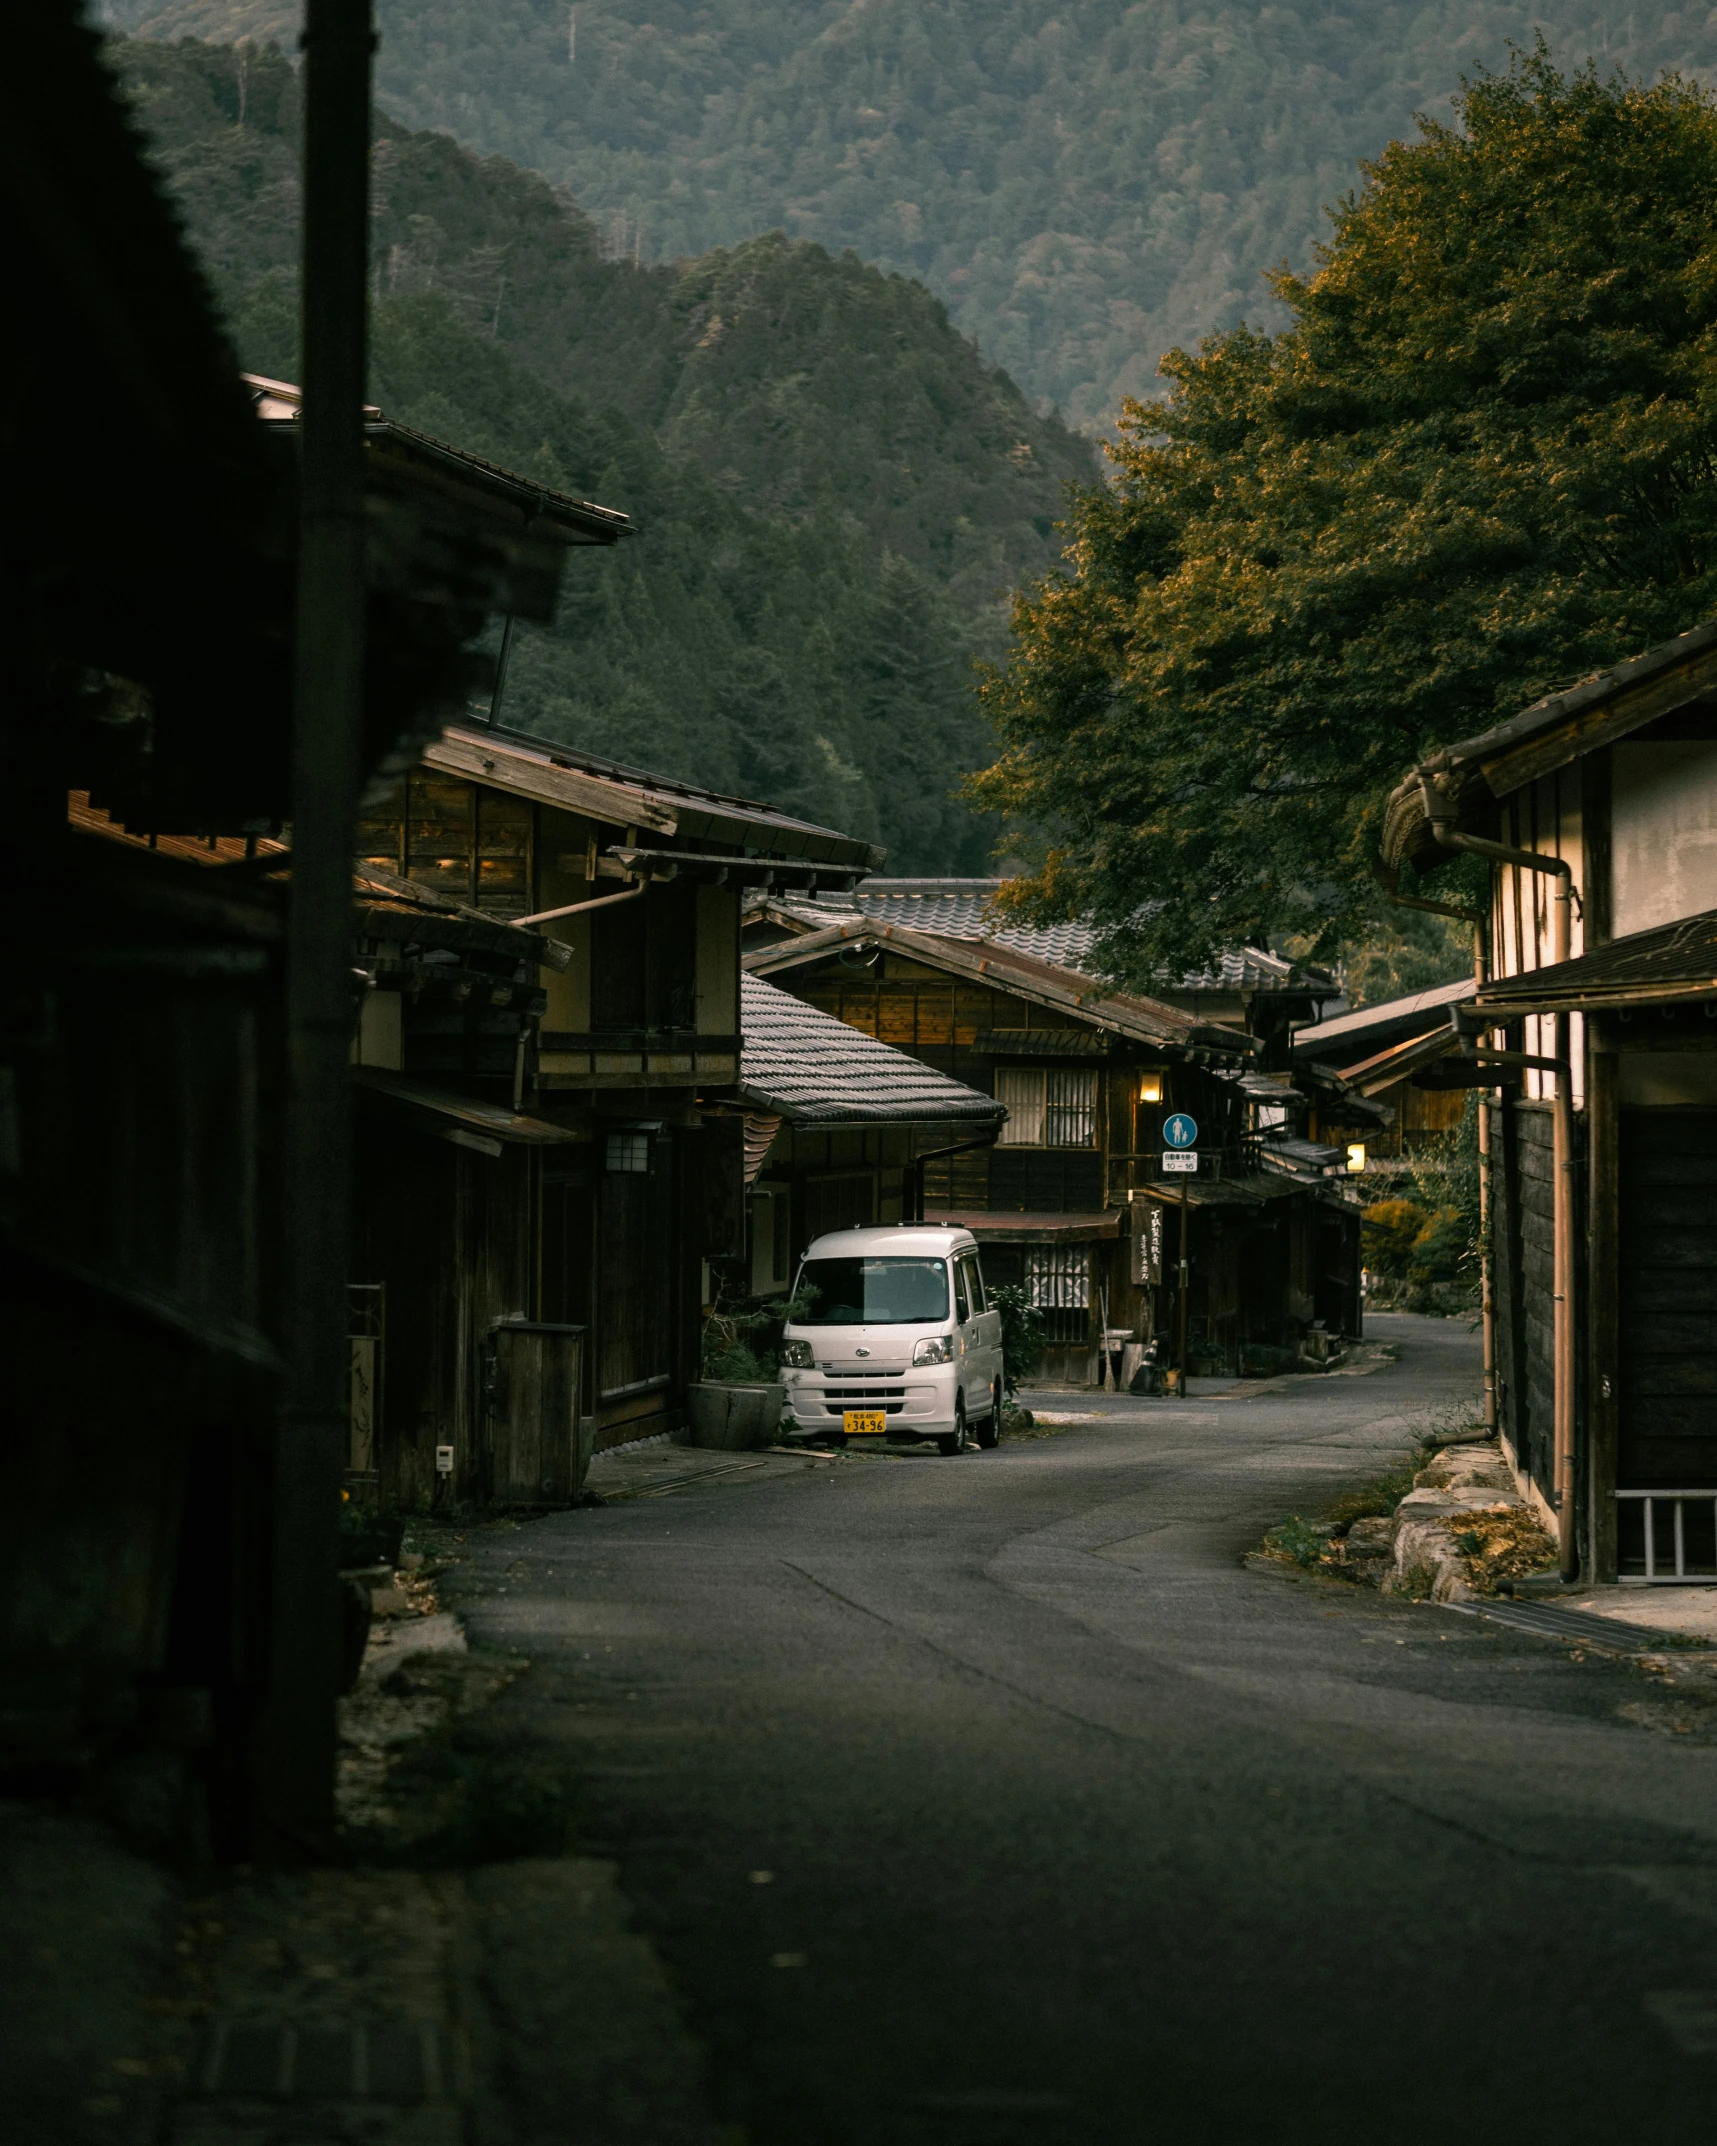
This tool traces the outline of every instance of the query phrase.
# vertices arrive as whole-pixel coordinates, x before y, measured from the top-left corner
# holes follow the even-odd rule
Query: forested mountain
[[[1000,646],[1007,590],[1051,562],[1067,482],[1096,474],[1090,444],[1033,412],[1009,379],[986,366],[920,285],[772,236],[669,268],[606,258],[593,224],[534,174],[381,118],[375,155],[373,396],[392,416],[636,516],[642,532],[614,553],[573,556],[560,626],[518,640],[508,669],[506,718],[629,760],[766,799],[887,843],[895,871],[981,870],[988,833],[949,790],[991,747],[970,688],[970,656]],[[251,370],[292,378],[296,370],[297,77],[275,48],[117,39],[111,47]]]
[[[1281,260],[1303,269],[1327,227],[1321,209],[1352,188],[1355,164],[1410,130],[1415,111],[1444,112],[1462,72],[1505,62],[1510,39],[1529,44],[1540,21],[1559,61],[1624,66],[1633,75],[1717,69],[1717,14],[1665,0],[1568,0],[1548,18],[1512,0],[938,0],[418,0],[378,0],[380,100],[409,126],[440,129],[568,185],[614,252],[647,261],[732,246],[774,227],[922,279],[990,358],[1081,426],[1107,424],[1125,393],[1155,393],[1157,356],[1242,318],[1278,326],[1259,277]],[[105,0],[109,14],[167,36],[277,36],[297,27],[295,0]]]

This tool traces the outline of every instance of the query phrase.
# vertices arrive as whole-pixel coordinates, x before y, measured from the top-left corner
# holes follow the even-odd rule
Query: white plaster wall
[[[1544,873],[1503,865],[1493,881],[1492,975],[1500,978],[1550,966],[1554,959],[1554,877]],[[1506,802],[1499,836],[1508,846],[1570,860],[1576,894],[1583,896],[1586,866],[1579,772],[1577,765],[1544,778]],[[1531,1055],[1555,1055],[1554,1020],[1533,1016],[1524,1021],[1524,1049]],[[1583,1022],[1577,1014],[1571,1019],[1570,1052],[1574,1068],[1573,1098],[1577,1108],[1584,1103]],[[1553,1093],[1554,1077],[1534,1069],[1524,1073],[1526,1096],[1543,1101]],[[1570,956],[1577,959],[1585,950],[1583,910],[1577,903],[1570,920]]]
[[[1613,747],[1612,810],[1612,931],[1621,937],[1717,907],[1717,741],[1623,743]]]

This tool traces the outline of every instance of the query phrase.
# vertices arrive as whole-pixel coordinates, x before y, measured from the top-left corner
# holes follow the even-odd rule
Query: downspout
[[[1479,1162],[1479,1216],[1483,1406],[1487,1434],[1497,1435],[1501,1424],[1498,1395],[1494,1271],[1491,1241],[1491,1104],[1487,1091],[1477,1092],[1477,1123]],[[1489,980],[1487,920],[1482,910],[1399,893],[1399,873],[1377,860],[1372,869],[1385,898],[1394,904],[1466,922],[1472,928],[1474,984],[1479,989]]]
[[[517,928],[525,928],[631,899],[647,891],[649,881],[639,881],[620,892],[577,902],[519,918],[506,920]]]
[[[1555,1014],[1553,1058],[1557,1061],[1553,1107],[1553,1417],[1554,1484],[1561,1574],[1565,1581],[1578,1577],[1579,1555],[1575,1517],[1574,1462],[1575,1346],[1572,1293],[1575,1272],[1572,1086],[1569,1015]],[[1419,780],[1429,826],[1439,845],[1556,878],[1552,916],[1552,963],[1559,966],[1571,957],[1572,870],[1568,861],[1510,847],[1461,832],[1455,827],[1455,807],[1439,779],[1421,772]]]

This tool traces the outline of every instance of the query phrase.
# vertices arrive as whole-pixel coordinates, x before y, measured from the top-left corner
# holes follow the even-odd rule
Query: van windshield
[[[807,1260],[801,1271],[799,1290],[809,1283],[817,1293],[810,1308],[794,1325],[827,1326],[921,1323],[947,1318],[949,1303],[946,1262],[932,1257],[870,1257]]]

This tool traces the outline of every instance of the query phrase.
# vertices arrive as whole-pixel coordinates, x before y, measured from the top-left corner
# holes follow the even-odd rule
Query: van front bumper
[[[803,1434],[841,1432],[848,1412],[882,1413],[886,1436],[920,1438],[950,1433],[955,1425],[955,1386],[952,1377],[939,1381],[917,1368],[903,1379],[867,1381],[867,1390],[856,1389],[854,1380],[803,1372],[787,1388],[786,1409],[794,1427]]]

